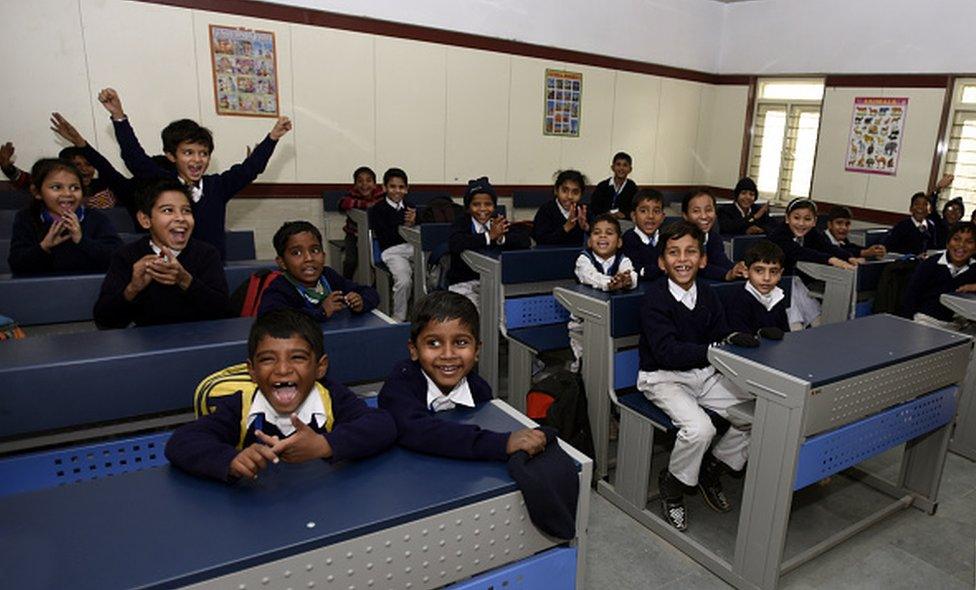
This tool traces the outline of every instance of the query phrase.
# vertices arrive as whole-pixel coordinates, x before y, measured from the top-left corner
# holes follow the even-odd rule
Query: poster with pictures
[[[904,126],[907,110],[908,98],[856,97],[854,103],[851,130],[845,167],[846,171],[888,175],[896,175],[900,150],[904,137]]]
[[[579,137],[580,128],[582,80],[582,73],[547,69],[545,75],[544,135]]]
[[[279,112],[275,43],[274,32],[212,25],[209,26],[213,73],[215,106],[218,115],[277,117]]]

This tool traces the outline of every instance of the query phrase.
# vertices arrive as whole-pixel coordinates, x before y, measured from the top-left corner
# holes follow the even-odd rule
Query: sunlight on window
[[[962,94],[961,102],[966,103],[976,103],[976,85],[968,85],[963,87]]]
[[[763,140],[761,150],[759,172],[757,183],[759,191],[763,193],[775,193],[778,189],[778,182],[786,122],[786,111],[769,111],[765,114],[764,121]]]
[[[809,197],[817,142],[820,113],[806,112],[800,115],[795,146],[793,168],[790,190],[791,197]]]
[[[816,82],[768,82],[762,84],[761,99],[782,100],[814,100],[818,101],[822,99],[824,90],[824,84],[820,81]]]

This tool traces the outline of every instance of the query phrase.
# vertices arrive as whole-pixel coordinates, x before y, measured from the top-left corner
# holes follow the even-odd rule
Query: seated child
[[[579,203],[585,189],[586,179],[581,173],[575,170],[562,170],[557,175],[554,187],[554,199],[542,205],[537,212],[533,222],[532,237],[537,245],[580,246],[584,243],[585,233],[589,231],[587,206]]]
[[[923,324],[954,330],[969,330],[966,320],[954,317],[953,312],[940,303],[940,296],[945,293],[955,292],[970,293],[976,292],[976,265],[972,259],[976,251],[976,225],[970,222],[959,222],[950,229],[947,248],[941,255],[932,255],[918,265],[904,291],[902,304],[905,316]]]
[[[734,332],[742,332],[750,334],[761,334],[774,340],[790,330],[786,312],[785,294],[779,286],[783,271],[784,253],[780,247],[767,240],[761,240],[753,245],[747,250],[744,260],[748,273],[748,279],[742,289],[737,288],[725,296],[724,303],[729,328]]]
[[[478,311],[466,297],[449,291],[436,291],[424,297],[414,308],[411,335],[408,345],[410,359],[396,365],[379,393],[379,406],[392,414],[397,427],[399,444],[414,451],[461,459],[486,460],[507,460],[509,455],[521,450],[533,455],[545,450],[546,436],[540,430],[524,429],[513,432],[495,432],[482,429],[475,425],[457,423],[436,417],[437,412],[452,409],[458,406],[473,407],[489,402],[493,396],[488,383],[473,371],[480,348]]]
[[[373,287],[360,285],[344,278],[331,268],[326,266],[321,234],[314,225],[306,221],[291,221],[282,225],[272,238],[277,256],[275,260],[283,273],[271,282],[262,293],[257,315],[261,315],[277,309],[294,309],[302,312],[320,322],[327,320],[338,311],[349,308],[354,314],[374,309],[380,300],[378,294]]]
[[[852,215],[849,208],[842,206],[834,206],[828,213],[827,230],[825,234],[832,245],[842,248],[851,256],[857,258],[883,258],[887,252],[883,243],[864,248],[850,242],[848,238],[850,230]]]
[[[727,468],[737,471],[742,469],[748,457],[749,435],[747,426],[727,414],[727,408],[752,398],[709,364],[707,353],[709,345],[731,338],[719,297],[696,276],[707,264],[703,255],[704,235],[697,225],[683,221],[669,225],[662,233],[661,269],[668,275],[651,284],[641,306],[641,331],[639,345],[640,367],[636,388],[668,415],[679,430],[667,469],[659,477],[663,517],[678,530],[686,529],[688,521],[683,497],[687,486],[699,487],[708,505],[717,511],[728,512],[731,507],[722,490],[720,475]],[[716,430],[703,408],[710,408],[733,423],[722,437],[712,446]]]
[[[917,192],[911,197],[910,208],[910,217],[904,219],[892,227],[885,241],[887,251],[903,254],[921,255],[937,247],[937,229],[935,224],[929,217],[929,203],[927,195],[923,192]]]
[[[706,189],[700,188],[687,193],[682,201],[682,213],[685,220],[697,225],[704,235],[704,248],[703,257],[706,263],[701,272],[702,278],[719,281],[729,281],[746,277],[745,265],[741,263],[734,263],[726,256],[724,243],[719,233],[716,221],[715,197]]]
[[[720,206],[717,213],[719,230],[722,235],[732,236],[761,234],[766,233],[769,219],[767,215],[769,207],[768,202],[761,205],[756,204],[758,189],[752,178],[744,177],[738,181],[733,192],[733,203]]]
[[[411,227],[416,223],[416,207],[406,199],[408,191],[408,181],[406,173],[398,168],[390,168],[384,173],[383,182],[386,193],[386,197],[369,208],[368,213],[369,226],[374,238],[378,241],[382,260],[388,266],[393,278],[393,318],[401,323],[406,320],[412,284],[412,258],[414,251],[413,246],[407,243],[399,233],[400,225]]]
[[[619,152],[613,156],[611,167],[613,176],[597,184],[591,196],[590,214],[594,216],[609,212],[619,219],[627,219],[630,215],[633,196],[637,193],[638,187],[628,176],[632,170],[632,159],[630,155],[624,152]]]
[[[194,475],[225,481],[256,477],[273,462],[300,463],[316,459],[336,461],[366,457],[380,452],[393,443],[396,435],[395,425],[387,412],[370,408],[346,387],[327,378],[328,358],[324,352],[322,332],[318,324],[303,314],[285,308],[257,318],[249,331],[247,368],[255,388],[209,399],[215,406],[209,413],[177,429],[166,444],[165,455],[172,464]]]
[[[504,216],[495,214],[497,203],[497,194],[486,176],[475,180],[470,180],[464,198],[466,213],[455,219],[449,238],[449,248],[451,260],[447,275],[450,290],[466,296],[477,306],[479,302],[480,286],[479,275],[468,266],[461,256],[464,251],[469,250],[481,252],[530,248],[531,244],[529,234],[519,226],[513,226]]]
[[[191,195],[195,217],[198,224],[197,239],[215,246],[219,252],[222,261],[225,257],[225,227],[227,202],[257,178],[264,170],[278,142],[293,126],[287,117],[280,117],[268,134],[242,162],[219,174],[206,174],[214,147],[212,133],[189,118],[171,122],[162,132],[163,149],[167,158],[175,165],[175,169],[162,168],[148,156],[138,141],[123,109],[119,95],[114,89],[106,88],[99,93],[98,99],[110,114],[123,160],[137,178],[174,178],[188,186]]]
[[[665,219],[663,194],[653,189],[641,189],[632,201],[631,218],[635,226],[624,233],[622,239],[622,252],[632,263],[640,281],[649,282],[663,276],[658,263],[660,228]]]
[[[132,323],[140,326],[216,319],[226,317],[229,305],[228,288],[219,252],[210,244],[191,238],[194,227],[194,216],[188,188],[176,180],[161,180],[142,193],[137,218],[141,226],[149,232],[147,236],[119,248],[113,256],[94,309],[94,321],[99,328],[123,328]]]
[[[352,209],[359,209],[366,210],[381,199],[383,195],[383,188],[377,184],[375,172],[367,166],[361,166],[355,170],[353,175],[354,185],[338,204],[340,210],[347,213],[344,229],[345,234],[342,273],[345,278],[352,279],[358,264],[358,244],[357,240],[358,230],[356,223],[348,216],[348,211]]]
[[[929,218],[935,225],[936,231],[935,248],[941,249],[946,247],[950,227],[961,220],[965,213],[965,205],[961,197],[956,197],[947,201],[943,206],[941,216],[937,207],[940,193],[951,185],[955,176],[951,174],[944,174],[937,183],[935,188],[929,195]]]
[[[622,244],[620,224],[616,217],[608,212],[595,217],[591,225],[588,247],[581,252],[575,263],[575,275],[580,284],[606,291],[626,290],[636,288],[638,280],[638,276],[630,259],[620,251]],[[583,352],[582,333],[583,319],[572,315],[568,325],[571,346],[575,359],[570,369],[574,372],[579,370]]]
[[[59,273],[97,273],[106,271],[113,251],[121,245],[121,240],[110,220],[100,212],[83,206],[82,176],[75,166],[66,160],[45,158],[37,161],[32,168],[30,190],[33,198],[28,206],[14,216],[8,260],[11,272],[23,276]]]

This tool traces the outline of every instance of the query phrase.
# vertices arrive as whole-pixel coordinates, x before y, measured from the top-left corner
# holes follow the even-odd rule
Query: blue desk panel
[[[541,282],[574,278],[575,262],[582,250],[582,245],[578,247],[538,247],[531,249],[507,251],[501,253],[501,281],[502,285],[511,284]]]

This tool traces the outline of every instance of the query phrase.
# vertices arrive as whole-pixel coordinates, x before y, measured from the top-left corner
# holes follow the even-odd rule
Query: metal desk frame
[[[954,433],[949,446],[949,450],[972,461],[976,461],[976,348],[969,360],[965,379],[961,389]],[[941,295],[940,300],[943,305],[970,321],[976,321],[976,296],[950,293]]]

